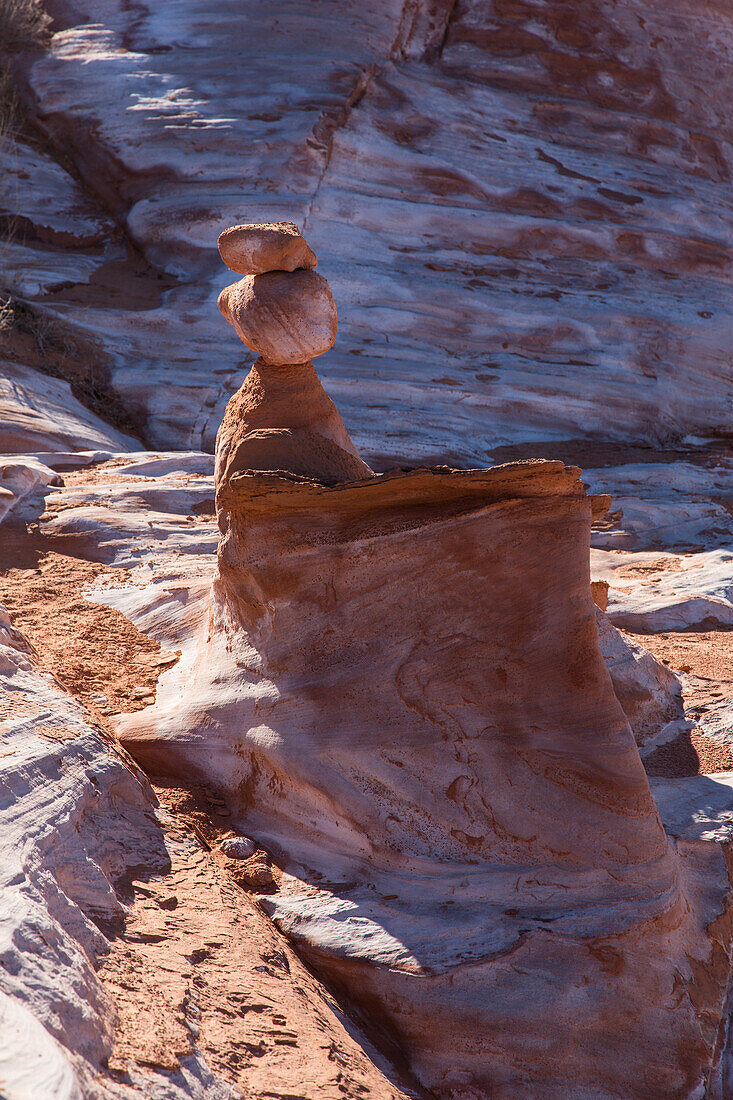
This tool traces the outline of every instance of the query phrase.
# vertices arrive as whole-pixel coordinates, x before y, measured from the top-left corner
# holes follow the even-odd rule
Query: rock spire
[[[265,263],[314,263],[293,227],[256,226],[230,232],[221,252],[239,268],[257,267],[222,295],[223,312],[261,357],[228,407],[217,443],[218,566],[206,610],[165,685],[159,687],[154,707],[121,717],[116,728],[124,746],[151,772],[203,780],[225,798],[233,827],[273,855],[275,885],[259,901],[313,969],[389,1033],[420,1084],[441,1100],[693,1100],[726,1098],[731,906],[729,855],[717,844],[666,836],[634,738],[600,651],[588,550],[594,509],[577,467],[535,459],[482,469],[418,468],[369,477],[308,358],[325,351],[335,334],[335,312],[327,284],[310,268],[264,271]]]
[[[244,344],[259,356],[238,393],[229,401],[216,444],[216,472],[218,485],[243,470],[280,471],[311,477],[331,485],[373,476],[371,469],[360,459],[335,406],[322,387],[311,360],[329,350],[335,341],[337,326],[336,308],[327,279],[313,271],[318,261],[294,223],[284,222],[235,226],[224,231],[219,238],[219,251],[226,265],[245,277],[222,290],[217,304]]]

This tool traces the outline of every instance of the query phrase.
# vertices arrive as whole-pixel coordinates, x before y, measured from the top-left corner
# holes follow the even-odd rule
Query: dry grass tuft
[[[46,37],[50,20],[38,0],[0,0],[0,48],[3,53],[11,53],[42,44]]]
[[[4,331],[10,331],[14,326],[14,315],[11,297],[6,299],[0,299],[0,334]]]
[[[43,9],[39,0],[0,0],[0,148],[12,142],[18,131],[20,116],[20,105],[9,62],[10,55],[26,49],[44,46],[49,36],[50,18]]]
[[[7,161],[12,158],[16,142],[24,129],[23,113],[13,75],[11,55],[23,50],[43,47],[49,39],[50,18],[41,6],[41,0],[0,0],[0,160]],[[0,218],[0,240],[7,241],[14,239],[19,235],[20,221],[6,211]],[[0,331],[7,328],[7,315],[0,327]]]
[[[63,329],[44,313],[8,295],[1,295],[0,300],[0,333],[8,334],[12,332],[22,333],[31,337],[39,355],[45,358],[50,351],[62,359],[70,354],[73,349],[65,336]]]
[[[14,82],[9,59],[11,55],[23,50],[43,46],[48,39],[51,19],[43,9],[40,0],[0,0],[0,150],[12,144],[19,130],[21,112],[19,99]]]
[[[8,69],[0,65],[0,148],[13,141],[17,131],[19,114],[19,99],[11,75]]]

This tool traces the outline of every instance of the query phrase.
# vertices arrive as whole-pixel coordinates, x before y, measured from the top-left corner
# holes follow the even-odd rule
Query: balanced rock
[[[336,309],[327,280],[315,272],[299,270],[292,272],[272,271],[264,274],[250,275],[224,289],[219,296],[219,308],[244,343],[269,363],[280,365],[301,363],[327,352],[335,342],[337,327]]]
[[[331,399],[326,395],[310,359],[330,349],[336,336],[336,308],[326,279],[310,270],[293,270],[250,275],[221,291],[218,307],[246,345],[260,354],[239,392],[230,400],[217,438],[216,451],[217,484],[226,485],[235,474],[249,470],[286,472],[332,484],[374,476],[369,467],[361,460]],[[276,239],[281,226],[239,226],[230,231],[233,240],[252,244],[247,263],[275,262],[278,254],[274,244],[268,253],[264,245],[257,252],[258,242]],[[296,227],[285,224],[287,240],[299,240],[312,256]],[[245,256],[244,243],[238,255]]]
[[[218,485],[228,484],[234,474],[247,470],[277,470],[314,478],[329,484],[373,476],[371,469],[359,457],[333,401],[327,396],[311,361],[289,366],[270,366],[260,358],[255,363],[240,389],[229,401],[217,438],[216,451],[216,476]]]
[[[589,571],[589,542],[594,509],[577,467],[539,460],[465,471],[442,467],[357,476],[364,468],[307,355],[283,360],[282,344],[318,321],[312,271],[252,276],[225,293],[224,309],[264,353],[227,408],[217,442],[216,499],[221,538],[208,615],[178,663],[169,689],[159,685],[155,707],[121,718],[116,729],[127,749],[152,770],[188,776],[192,770],[225,794],[236,826],[278,855],[282,876],[242,867],[242,883],[268,892],[260,902],[315,969],[373,1017],[376,1011],[421,1083],[442,1100],[694,1100],[728,1095],[701,1086],[720,1076],[730,967],[731,889],[725,855],[718,845],[671,843],[662,826],[631,729],[601,653]],[[255,288],[264,279],[269,301]]]
[[[218,245],[221,258],[230,269],[241,274],[257,274],[279,270],[291,272],[297,269],[314,269],[317,265],[317,259],[293,222],[242,224],[227,229],[219,236]]]

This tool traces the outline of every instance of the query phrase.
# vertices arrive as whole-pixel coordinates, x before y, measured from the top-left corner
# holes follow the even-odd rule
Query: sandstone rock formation
[[[102,971],[103,995],[93,978],[71,987],[39,940],[27,940],[25,978],[2,987],[9,999],[5,1020],[25,1021],[12,1032],[21,1038],[0,1052],[0,1074],[7,1088],[33,1070],[59,990],[70,999],[64,1014],[89,1020],[90,1053],[105,1052],[113,1041],[130,1067],[187,1036],[188,1024],[177,1021],[175,1009],[186,989],[191,964],[185,953],[201,956],[212,939],[223,946],[193,968],[199,988],[213,991],[200,1019],[188,999],[185,1019],[203,1035],[195,1061],[186,1060],[181,1076],[142,1065],[134,1072],[129,1097],[159,1096],[210,1100],[216,1086],[205,1060],[222,1056],[217,1036],[227,1036],[224,1047],[247,1041],[261,1053],[240,1068],[243,1080],[309,1096],[326,1096],[327,1066],[334,1072],[328,1086],[337,1097],[339,1072],[355,1072],[355,1045],[338,1026],[323,1040],[323,1012],[331,1012],[318,990],[301,982],[293,954],[288,952],[291,977],[271,960],[286,949],[278,934],[254,923],[244,896],[230,897],[224,910],[215,908],[222,887],[206,868],[200,846],[180,843],[180,827],[164,839],[173,866],[168,875],[144,874],[134,905],[107,897],[117,920],[128,922],[130,936],[116,934],[114,953]],[[47,502],[44,515],[35,495],[20,496],[0,529],[0,541],[14,584],[14,612],[22,622],[37,623],[36,645],[42,656],[52,644],[69,669],[83,660],[78,641],[85,638],[91,665],[75,687],[102,715],[144,706],[150,688],[134,703],[143,666],[118,655],[119,636],[89,615],[103,603],[119,610],[172,651],[183,650],[180,663],[165,664],[154,711],[138,710],[134,726],[161,723],[191,697],[197,663],[221,642],[220,634],[207,645],[208,601],[217,543],[213,509],[213,462],[212,455],[144,452],[112,455],[45,453],[44,461],[66,484],[38,485]],[[61,865],[73,867],[61,886],[67,897],[85,882],[80,842],[95,861],[109,829],[94,830],[89,806],[97,804],[88,770],[101,782],[101,806],[108,805],[106,776],[115,784],[115,835],[129,838],[128,857],[139,869],[143,836],[119,824],[131,820],[135,784],[126,779],[110,746],[95,734],[91,740],[48,740],[53,731],[81,728],[88,718],[40,675],[20,677],[10,663],[2,697],[0,779],[7,796],[0,813],[9,862],[0,890],[0,913],[18,914],[16,830],[54,836]],[[727,841],[733,810],[728,776],[654,782],[653,792],[669,790],[695,826],[694,839]],[[241,674],[223,645],[211,661],[219,676],[195,708],[192,730],[202,727],[201,746],[212,744],[212,727],[204,734],[209,706],[215,719],[226,702],[220,735],[235,728],[242,707],[234,689]],[[653,686],[646,662],[625,651],[622,637],[612,629],[612,670],[616,691],[623,675],[632,687]],[[36,526],[40,519],[41,545],[51,550],[48,573],[28,569],[27,548],[8,555],[9,532],[19,539],[18,521]],[[27,788],[18,776],[37,752],[47,776],[65,776],[64,799],[51,801],[54,780]],[[240,992],[249,991],[249,1001],[285,1011],[286,1023],[238,1011]],[[69,1051],[62,1043],[45,1064],[73,1087]],[[350,1078],[355,1092],[367,1085],[375,1096],[400,1095],[378,1083],[366,1067]],[[346,909],[346,900],[340,914],[342,937],[364,932],[360,909]],[[56,810],[74,815],[73,806],[84,807],[80,831],[60,831]],[[77,564],[88,600],[68,594],[70,566]],[[305,889],[292,907],[312,921],[314,893]],[[644,579],[638,557],[628,554],[633,570],[611,590]],[[41,884],[51,899],[58,897],[50,863]],[[333,1040],[338,1060],[317,1061],[317,1051]],[[684,585],[705,581],[705,570],[684,572]],[[711,670],[708,691],[725,689],[721,673]],[[131,682],[127,701],[120,696],[115,681],[123,675]],[[154,899],[168,900],[172,892],[180,899],[176,910],[161,908]],[[25,867],[40,857],[35,843],[25,850]],[[384,1020],[381,1002],[368,1009],[369,1019]],[[14,455],[7,465],[38,463],[27,456]],[[34,910],[47,935],[56,925]],[[270,899],[285,898],[290,889],[287,880]],[[248,832],[231,816],[225,827]],[[225,771],[216,784],[224,791],[230,778]],[[63,951],[77,957],[64,932]],[[9,574],[0,569],[0,583],[7,589]],[[101,569],[106,572],[90,587],[90,577]],[[117,1020],[109,1012],[113,1002],[119,1005]],[[114,1096],[124,1093],[115,1081]]]
[[[65,473],[20,499],[0,526],[0,590],[12,613],[0,612],[0,1089],[3,1100],[236,1100],[243,1095],[298,1095],[313,1100],[338,1100],[346,1094],[373,1100],[407,1100],[391,1066],[374,1051],[284,939],[192,826],[166,795],[183,800],[187,790],[154,791],[105,726],[108,714],[146,706],[161,668],[175,666],[176,652],[164,654],[122,614],[100,604],[122,598],[127,609],[150,599],[171,645],[203,614],[216,549],[211,455],[118,454],[107,464],[99,454],[47,455]],[[230,836],[230,817],[213,826],[214,804],[207,815],[214,835]],[[99,559],[135,569],[105,567]]]
[[[116,452],[135,449],[140,444],[128,435],[116,430],[82,405],[73,395],[68,383],[16,363],[0,360],[0,454],[56,451],[101,450]]]
[[[273,270],[261,275],[251,275],[223,291],[219,298],[219,308],[245,344],[272,364],[285,365],[301,363],[324,353],[333,345],[336,335],[336,311],[327,281],[315,272],[301,271],[286,273]],[[282,323],[282,317],[287,317],[287,324]]]
[[[733,465],[730,430],[730,47],[733,23],[724,5],[540,0],[530,5],[385,0],[382,4],[179,0],[174,7],[109,0],[102,6],[54,0],[51,39],[12,63],[31,128],[0,156],[0,406],[0,584],[17,588],[13,617],[40,624],[36,656],[5,621],[0,629],[0,962],[0,1081],[15,1100],[38,1088],[59,1100],[88,1085],[103,1095],[205,1100],[228,1095],[233,1084],[310,1096],[398,1095],[364,1065],[316,985],[300,980],[295,955],[238,891],[215,913],[222,889],[185,821],[166,840],[172,871],[121,896],[105,862],[109,834],[122,837],[130,867],[139,867],[154,809],[88,713],[19,661],[49,669],[49,652],[82,669],[71,690],[104,721],[120,709],[132,735],[165,732],[223,792],[253,763],[279,751],[274,726],[242,718],[261,672],[239,624],[249,616],[228,604],[244,554],[231,539],[234,580],[207,637],[216,541],[211,453],[225,407],[251,360],[214,309],[223,282],[214,239],[223,224],[274,217],[297,220],[318,252],[342,311],[338,339],[319,371],[360,451],[374,468],[435,462],[477,466],[545,456],[581,466],[590,492],[613,494],[613,510],[593,528],[592,576],[610,581],[607,618],[599,618],[600,652],[646,763],[686,738],[692,756],[650,786],[673,849],[682,853],[680,888],[692,907],[665,944],[670,970],[656,970],[662,950],[640,922],[619,935],[616,909],[605,914],[612,940],[565,938],[569,959],[601,967],[600,980],[581,968],[521,967],[538,938],[534,924],[515,954],[493,959],[516,1003],[480,979],[478,1013],[496,1006],[501,1043],[520,1033],[529,1004],[551,1021],[538,1043],[522,1042],[517,1066],[569,1033],[570,1061],[597,1039],[649,1096],[666,1052],[641,997],[707,1012],[731,942],[721,922],[709,929],[724,949],[672,968],[691,920],[708,921],[685,869],[731,856],[732,805],[733,683],[730,646]],[[339,417],[307,370],[258,362],[221,431],[219,483],[313,481],[319,492],[365,476]],[[410,947],[409,904],[363,860],[313,876],[321,840],[267,901],[318,966],[327,941],[330,972],[365,1005],[366,1019],[389,1025],[387,974],[365,961],[364,982],[342,960],[351,938],[364,960],[389,952],[388,930]],[[290,221],[231,235],[225,256],[243,276],[314,269],[315,258]],[[104,625],[88,630],[91,598],[183,655],[162,674],[155,709],[145,666],[120,656]],[[188,1049],[195,1028],[203,1037],[180,1071],[137,1064],[130,1081],[109,1080],[103,1061],[113,1041],[132,1065],[156,1054],[158,1028]],[[582,1031],[576,1025],[594,990],[621,990],[644,945],[650,959],[626,1004],[628,1030],[619,1042],[613,1014]],[[117,937],[102,987],[87,962],[102,942],[81,909],[99,903],[131,932]],[[720,1060],[696,1092],[725,1100],[733,1093],[733,1046],[723,1012]],[[300,692],[296,652],[276,675],[301,702],[294,723],[311,738],[322,697]],[[276,600],[267,588],[275,648],[282,604],[294,601],[308,620],[312,595],[289,573]],[[321,787],[320,768],[312,795],[324,820],[340,820],[345,798]],[[411,973],[397,1011],[404,1014],[441,976]],[[437,885],[414,923],[450,929]],[[335,566],[327,629],[350,636]],[[232,1061],[205,1042],[211,1019],[220,1009]],[[462,1029],[461,1016],[429,1026],[437,1048]],[[214,991],[201,1016],[189,995],[191,975]],[[280,863],[304,841],[273,814],[283,840]],[[404,1045],[424,1052],[426,1004]],[[11,300],[32,311],[29,329],[13,329]],[[27,553],[38,534],[49,553],[49,572]],[[365,568],[386,544],[381,534],[364,540]],[[430,577],[408,577],[418,604],[431,592]],[[155,894],[174,887],[179,909],[160,909]],[[562,920],[543,922],[550,947],[558,948]],[[372,639],[374,677],[382,673],[383,637]],[[714,1004],[700,1033],[703,1047],[719,1014]],[[358,786],[369,751],[363,747],[352,773]],[[464,912],[472,878],[454,889]],[[226,825],[252,833],[251,813]],[[278,794],[257,781],[265,810]],[[286,561],[264,520],[269,552]],[[377,847],[395,825],[378,819]],[[276,686],[265,687],[264,709],[276,704]],[[230,799],[240,808],[253,781]],[[255,744],[244,771],[238,752]],[[98,562],[110,572],[90,586]],[[84,578],[70,598],[69,574]]]
[[[228,481],[236,472],[249,469],[280,470],[314,476],[327,483],[374,476],[355,450],[335,405],[325,393],[311,361],[332,347],[336,333],[336,310],[327,280],[309,270],[280,270],[276,264],[315,266],[316,258],[293,225],[246,225],[225,231],[220,238],[221,256],[241,273],[249,263],[257,272],[224,289],[219,297],[220,310],[246,345],[260,354],[238,393],[229,401],[217,439],[216,468],[218,481]],[[289,247],[294,238],[298,247]]]
[[[0,991],[0,1092],[13,1100],[33,1096],[72,1100],[89,1095],[112,1096],[99,1078],[103,1062],[111,1047],[114,1012],[95,973],[95,963],[108,947],[100,927],[118,928],[124,911],[113,884],[136,866],[157,873],[166,865],[158,827],[151,820],[154,798],[147,782],[104,737],[81,706],[38,669],[38,656],[0,608],[0,728],[2,732],[2,845],[0,849],[0,895],[2,899]],[[183,1094],[172,1081],[166,1096],[176,1100]],[[141,1093],[123,1088],[119,1096],[130,1097]]]
[[[42,487],[61,484],[60,476],[37,459],[27,456],[18,461],[0,461],[0,522],[27,496]]]
[[[387,1018],[423,1082],[441,1095],[691,1097],[718,1057],[716,1027],[702,1031],[690,959],[705,968],[728,941],[725,921],[710,936],[701,930],[726,912],[727,877],[722,853],[674,852],[663,834],[633,740],[598,651],[587,573],[588,503],[575,476],[557,463],[468,474],[422,471],[329,488],[283,476],[239,473],[218,490],[224,528],[210,642],[201,641],[177,677],[178,690],[152,714],[128,718],[119,725],[125,745],[153,771],[198,772],[224,790],[248,831],[283,858],[290,878],[264,905],[318,968],[364,1007]],[[710,987],[705,1011],[719,1021],[728,985],[726,967]],[[673,994],[675,972],[690,992]],[[700,876],[709,894],[697,897]]]
[[[590,0],[505,4],[344,0],[339,5],[182,0],[166,14],[153,0],[108,0],[92,21],[82,0],[56,0],[50,49],[19,59],[23,95],[50,146],[24,151],[18,202],[11,181],[1,209],[22,215],[25,234],[6,250],[3,279],[100,340],[109,358],[110,379],[154,447],[211,449],[241,354],[237,342],[220,343],[218,375],[211,372],[210,347],[219,339],[210,304],[219,291],[215,237],[220,226],[275,217],[299,222],[349,313],[323,375],[369,464],[437,459],[483,466],[496,442],[593,438],[660,442],[729,429],[732,397],[729,373],[731,214],[725,193],[730,172],[731,14],[726,7],[628,0],[609,6]],[[146,277],[125,261],[115,221],[157,270]],[[155,287],[163,271],[181,279],[162,300]],[[120,277],[104,296],[94,290],[117,266]],[[67,179],[55,157],[75,170]],[[423,415],[404,431],[416,407]]]
[[[281,222],[235,226],[220,234],[218,244],[220,255],[229,268],[241,274],[261,274],[274,271],[293,271],[297,269],[311,270],[317,266],[316,256],[306,243],[295,223]]]
[[[487,469],[420,468],[358,478],[333,468],[326,478],[306,439],[278,451],[281,435],[269,436],[273,462],[257,462],[255,424],[290,426],[286,392],[278,388],[270,420],[268,386],[255,377],[230,403],[218,446],[216,500],[221,538],[209,612],[151,709],[118,720],[122,742],[151,772],[200,777],[221,790],[241,829],[275,855],[284,870],[278,889],[261,902],[319,972],[365,1012],[386,1022],[421,1082],[441,1097],[691,1099],[702,1093],[720,1097],[729,974],[729,882],[723,850],[666,838],[637,749],[599,648],[588,567],[592,505],[575,468],[553,461],[518,462]]]
[[[599,645],[606,666],[610,674],[615,694],[624,711],[639,747],[643,747],[672,723],[683,718],[684,706],[680,681],[674,673],[640,645],[623,635],[602,612],[596,611]]]

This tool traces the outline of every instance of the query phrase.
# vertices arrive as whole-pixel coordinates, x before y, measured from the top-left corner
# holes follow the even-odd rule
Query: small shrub
[[[42,44],[46,36],[50,20],[38,0],[0,0],[0,52],[9,53]]]
[[[39,355],[43,358],[50,354],[52,358],[62,362],[73,350],[63,326],[57,321],[40,310],[8,294],[0,294],[0,333],[23,333],[31,338]]]
[[[16,131],[19,109],[19,103],[17,93],[9,71],[6,67],[0,66],[0,148],[9,140],[11,143]]]
[[[0,298],[0,333],[11,330],[14,326],[14,314],[12,300],[11,298],[4,299]]]
[[[11,159],[16,141],[23,130],[23,114],[13,75],[10,55],[24,49],[44,46],[48,38],[48,28],[51,21],[41,6],[41,0],[0,0],[0,163]],[[0,240],[8,241],[17,237],[20,223],[11,213],[3,212],[0,218]]]

